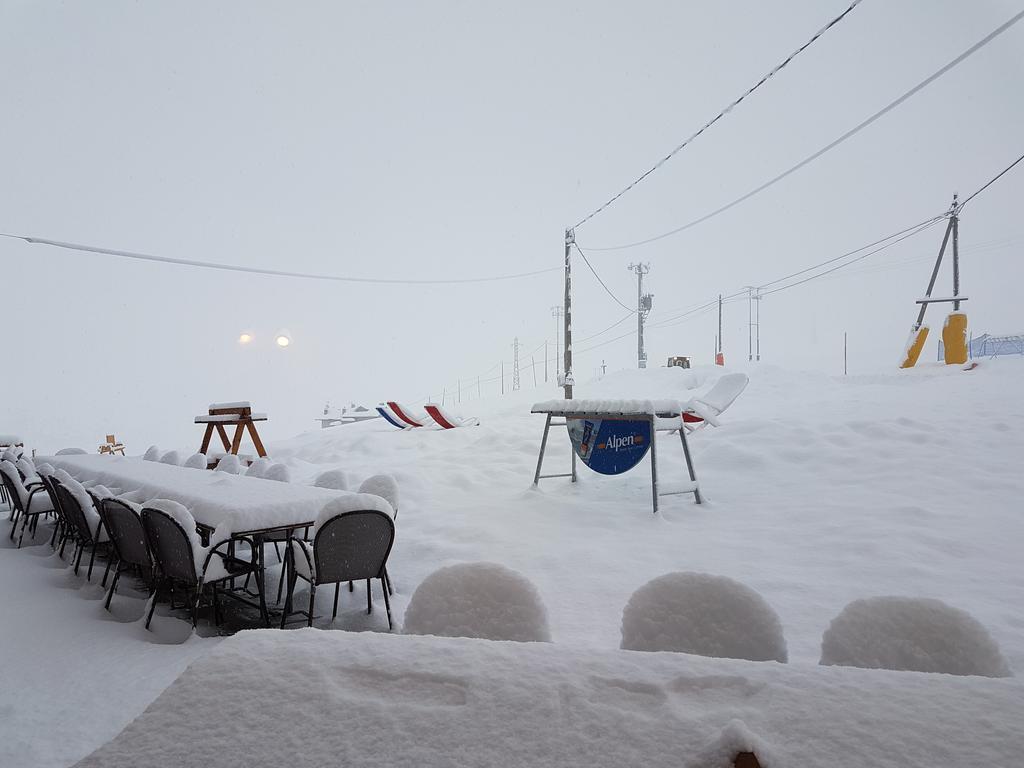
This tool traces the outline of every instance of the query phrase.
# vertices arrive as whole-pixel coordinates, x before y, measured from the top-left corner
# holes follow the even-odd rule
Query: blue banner
[[[648,420],[594,419],[568,417],[567,422],[569,435],[574,449],[584,464],[596,472],[607,475],[616,475],[629,471],[641,461],[649,449],[652,437],[651,424]]]

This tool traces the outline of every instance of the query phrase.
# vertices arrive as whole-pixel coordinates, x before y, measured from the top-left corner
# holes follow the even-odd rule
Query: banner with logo
[[[598,419],[567,417],[568,431],[574,449],[582,461],[591,469],[604,475],[616,475],[629,471],[641,461],[649,449],[652,436],[651,423],[646,420]]]

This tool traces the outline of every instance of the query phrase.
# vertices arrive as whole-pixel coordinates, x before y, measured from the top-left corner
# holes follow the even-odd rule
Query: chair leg
[[[285,561],[279,579],[276,604],[280,604],[281,600],[282,592],[282,588],[284,584],[286,575],[288,570],[288,565]]]
[[[393,625],[388,591],[387,587],[383,583],[382,579],[382,589],[384,596],[389,627],[389,631],[393,629]]]
[[[283,560],[278,541],[273,542],[279,563],[283,562]]]
[[[55,523],[52,536],[51,535],[50,545],[52,549],[56,549],[56,544],[58,533],[61,529],[61,526],[59,518],[55,519]]]
[[[212,596],[214,619],[215,626],[219,626],[221,622],[217,586],[215,583],[211,585],[212,591]]]
[[[353,582],[349,580],[348,585],[350,593],[355,591],[354,590]]]
[[[367,578],[366,582],[367,598],[367,604],[368,608],[367,613],[368,615],[372,614],[372,605],[371,584],[371,580]]]
[[[159,586],[159,580],[154,580],[154,587],[150,599],[150,605],[145,624],[145,628],[149,630],[152,617],[154,612]]]
[[[101,586],[106,587],[106,583],[110,570],[111,566],[115,559],[113,556],[108,556],[107,563],[101,583]]]
[[[17,548],[21,548],[26,528],[29,521],[28,515],[23,515],[22,520],[21,531],[19,536]]]
[[[389,594],[393,596],[394,592],[393,587],[391,582],[390,577],[385,567],[383,573],[383,574],[386,587]]]
[[[97,549],[98,542],[94,540],[91,553],[89,564],[87,572],[87,581],[91,581],[91,576],[92,572]]]
[[[288,581],[285,608],[282,614],[280,629],[284,629],[288,615],[288,606],[291,605],[294,591],[295,584],[297,580],[297,576],[289,571],[288,576]]]
[[[17,529],[17,524],[20,514],[18,510],[14,509],[11,514],[9,518],[12,524],[11,531],[9,535],[9,539],[13,541],[16,529]]]
[[[332,621],[336,619],[337,613],[338,602],[340,590],[340,582],[335,585],[334,603],[333,606]]]
[[[112,598],[115,592],[121,571],[120,562],[115,570],[115,571],[110,588],[108,591],[104,608],[109,611]]]
[[[258,575],[255,579],[259,600],[261,615],[265,627],[270,628],[270,617],[269,612],[266,607],[265,592],[265,571],[263,575]]]
[[[197,626],[199,606],[201,601],[201,597],[203,584],[200,581],[196,587],[194,599],[190,601],[190,606],[192,618],[192,627],[194,631]]]
[[[307,627],[312,627],[313,623],[315,597],[316,585],[312,582],[310,588],[309,610]]]
[[[76,548],[76,556],[74,559],[74,572],[77,577],[82,557],[84,553],[84,544],[78,541]]]

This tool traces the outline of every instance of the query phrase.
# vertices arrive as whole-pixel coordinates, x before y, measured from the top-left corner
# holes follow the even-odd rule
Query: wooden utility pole
[[[564,325],[563,335],[564,341],[564,377],[563,382],[565,399],[572,399],[574,382],[572,370],[571,321],[571,246],[575,243],[573,229],[567,229],[565,236],[565,266]]]

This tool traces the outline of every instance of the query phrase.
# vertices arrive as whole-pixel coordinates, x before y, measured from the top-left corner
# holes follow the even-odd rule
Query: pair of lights
[[[286,331],[282,330],[275,334],[274,342],[278,347],[285,348],[291,345],[291,335]],[[248,332],[242,332],[238,338],[239,345],[246,345],[250,344],[255,340],[255,336]]]

